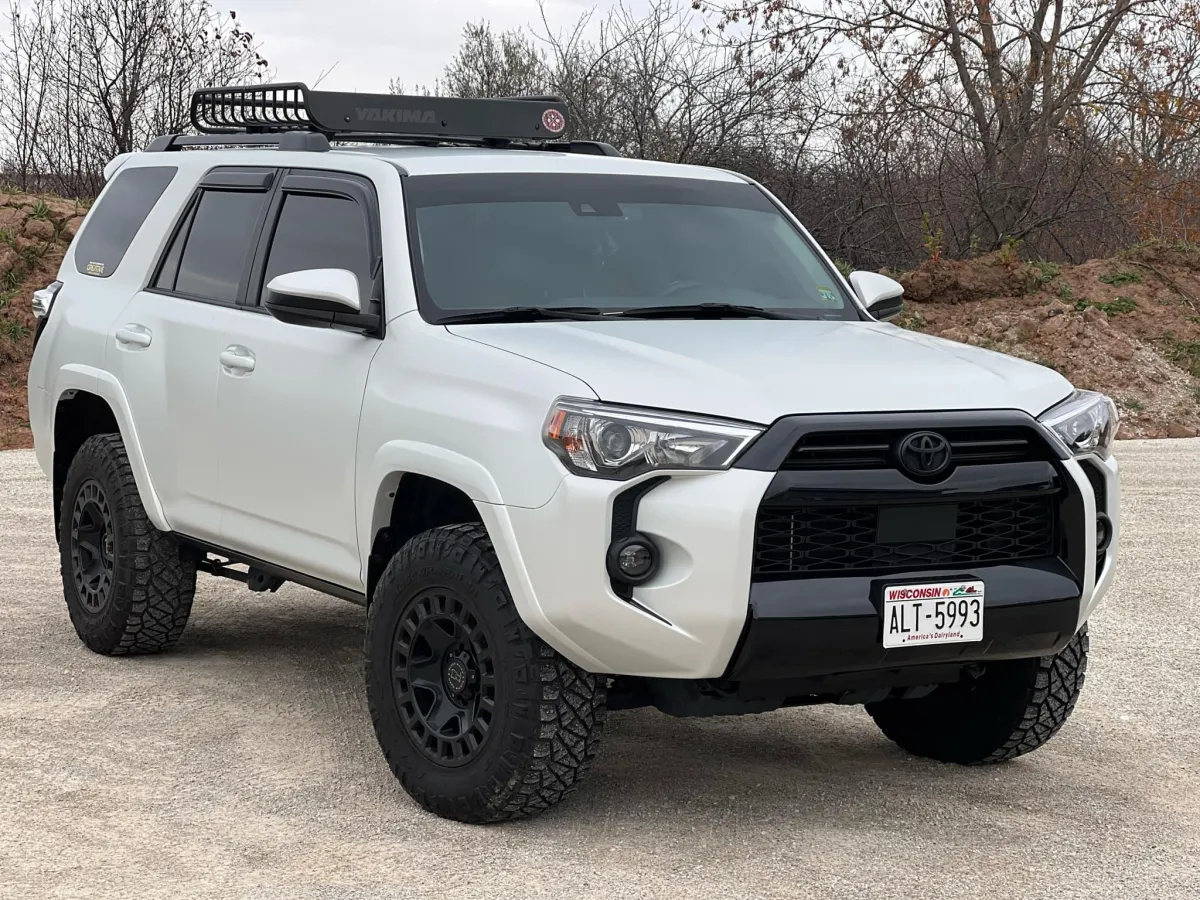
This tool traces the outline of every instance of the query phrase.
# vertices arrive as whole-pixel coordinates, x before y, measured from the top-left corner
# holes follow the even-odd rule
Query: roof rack
[[[313,91],[301,82],[199,89],[192,96],[190,121],[200,136],[168,135],[155,139],[147,149],[155,152],[203,146],[273,146],[288,150],[328,151],[330,141],[418,144],[472,144],[492,147],[539,148],[596,155],[620,156],[613,146],[599,142],[562,140],[570,114],[563,98],[552,96],[475,99]]]
[[[311,131],[328,136],[385,135],[479,141],[498,140],[540,141],[557,139],[566,131],[568,111],[563,99],[555,97],[496,99],[471,99],[311,91],[303,82],[201,89],[192,94],[191,122],[199,133],[226,134],[233,132],[268,133],[287,131]]]

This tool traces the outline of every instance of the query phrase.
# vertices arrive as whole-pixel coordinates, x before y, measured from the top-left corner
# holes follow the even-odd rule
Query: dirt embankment
[[[906,287],[907,309],[899,324],[925,332],[1022,357],[1056,369],[1079,388],[1099,390],[1115,398],[1122,415],[1121,437],[1190,437],[1200,434],[1200,247],[1144,245],[1111,259],[1090,261],[1077,266],[1022,261],[1014,254],[1002,252],[970,261],[933,260],[899,277]]]
[[[898,278],[905,284],[908,307],[899,323],[910,328],[1012,354],[1055,368],[1079,387],[1103,391],[1115,398],[1122,412],[1122,437],[1186,437],[1200,434],[1200,247],[1147,245],[1113,258],[1072,266],[1019,260],[1017,254],[1003,252],[972,260],[932,260]],[[0,450],[29,446],[26,380],[34,323],[29,301],[32,292],[53,280],[66,248],[81,223],[85,207],[60,198],[0,193]]]
[[[30,303],[32,293],[53,281],[67,246],[83,219],[86,209],[75,201],[16,193],[0,193],[0,450],[30,446],[26,391],[26,379],[33,338],[34,320]]]

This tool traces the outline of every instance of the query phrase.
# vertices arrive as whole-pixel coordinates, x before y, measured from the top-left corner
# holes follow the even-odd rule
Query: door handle
[[[115,333],[115,338],[118,344],[128,347],[144,348],[150,346],[152,339],[152,332],[143,326],[134,323],[130,323],[118,328]]]
[[[226,348],[220,355],[219,360],[223,369],[231,374],[247,374],[253,371],[255,367],[255,356],[251,351],[243,347],[234,345]]]

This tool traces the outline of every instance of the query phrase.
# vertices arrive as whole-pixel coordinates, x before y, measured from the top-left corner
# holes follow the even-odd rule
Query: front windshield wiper
[[[437,320],[437,324],[525,322],[543,320],[574,320],[591,321],[604,320],[609,318],[596,307],[563,307],[519,306],[487,310],[480,310],[443,316]]]
[[[797,314],[754,306],[714,302],[643,307],[633,307],[608,314],[608,317],[631,318],[691,318],[696,317],[719,318],[757,318],[787,320],[815,320],[820,316]]]

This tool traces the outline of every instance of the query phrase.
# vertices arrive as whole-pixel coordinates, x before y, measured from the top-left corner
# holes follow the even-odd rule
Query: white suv
[[[733,172],[620,158],[605,144],[561,141],[568,111],[557,99],[473,100],[337,94],[289,85],[206,90],[192,101],[198,136],[168,136],[109,165],[107,184],[66,256],[57,281],[34,298],[39,320],[28,397],[39,461],[52,482],[66,604],[81,640],[99,654],[149,653],[170,647],[185,629],[198,570],[272,591],[286,580],[367,605],[366,686],[378,743],[409,794],[434,813],[469,822],[497,821],[547,809],[573,788],[596,752],[606,711],[651,705],[675,716],[735,714],[824,702],[863,704],[887,737],[914,754],[965,764],[1007,760],[1042,745],[1068,718],[1084,679],[1088,619],[1112,581],[1119,530],[1114,404],[1028,362],[907,331],[885,322],[901,310],[901,286],[871,272],[844,279],[796,219],[760,185]]]

